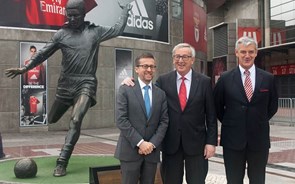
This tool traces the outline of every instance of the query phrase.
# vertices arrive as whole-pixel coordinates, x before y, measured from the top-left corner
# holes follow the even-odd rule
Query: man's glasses
[[[156,69],[156,66],[154,65],[137,65],[137,67],[141,67],[146,70],[149,68],[151,68],[151,70]]]
[[[182,55],[173,55],[173,59],[176,61],[179,61],[181,58],[183,61],[187,61],[193,56],[186,55],[180,56]]]

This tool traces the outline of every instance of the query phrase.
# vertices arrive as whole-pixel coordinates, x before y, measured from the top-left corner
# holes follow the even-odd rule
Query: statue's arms
[[[132,9],[132,5],[130,4],[122,4],[122,3],[118,1],[118,4],[122,10],[121,15],[116,23],[116,24],[111,27],[108,27],[100,26],[100,33],[104,33],[101,36],[101,42],[115,37],[118,36],[122,35],[123,32],[127,23],[128,18],[129,14],[128,12]]]
[[[131,10],[132,9],[132,5],[130,4],[125,4],[125,5],[119,1],[118,2],[118,3],[121,8],[122,9],[126,9],[127,11],[127,12]]]
[[[5,70],[5,75],[10,78],[12,78],[12,79],[21,74],[25,73],[27,71],[26,67],[21,67],[19,68],[10,68]]]

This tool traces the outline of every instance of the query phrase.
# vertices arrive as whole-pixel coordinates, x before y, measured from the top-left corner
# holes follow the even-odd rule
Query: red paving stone
[[[37,152],[32,150],[41,149],[50,149],[55,148],[59,150],[61,149],[62,145],[63,144],[58,144],[54,145],[41,145],[31,146],[11,147],[6,147],[5,149],[5,153],[12,156],[12,158],[22,157],[41,156],[46,156],[50,154],[40,151]],[[75,147],[73,154],[113,154],[115,150],[115,146],[113,145],[103,143],[99,142],[95,142],[97,143],[78,143]]]
[[[279,141],[292,140],[292,139],[285,138],[279,137],[270,137],[271,142]]]
[[[62,146],[62,144],[51,144],[49,145],[40,145],[28,146],[10,147],[6,147],[5,150],[6,154],[8,154],[12,156],[12,158],[24,157],[41,156],[48,156],[49,154],[45,152],[41,151],[34,151],[32,150],[41,149],[55,149],[60,150]],[[87,155],[91,154],[95,155],[102,154],[113,154],[115,150],[115,146],[113,145],[100,142],[94,142],[90,143],[78,143],[75,147],[73,154],[79,154],[79,155],[83,154]],[[271,164],[287,162],[295,164],[295,149],[286,150],[285,147],[283,151],[276,152],[272,152],[269,154],[269,158],[268,163],[273,163]],[[272,142],[293,140],[291,139],[284,138],[278,137],[271,137]]]
[[[274,152],[269,154],[269,156],[268,163],[272,163],[272,164],[276,163],[280,163],[285,162],[294,163],[295,165],[295,149],[291,149],[293,150],[284,150],[280,152]]]

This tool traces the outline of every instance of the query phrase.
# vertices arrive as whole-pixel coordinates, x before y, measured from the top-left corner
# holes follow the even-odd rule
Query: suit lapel
[[[150,117],[152,117],[153,113],[153,110],[156,109],[152,107],[156,107],[157,103],[158,103],[157,98],[158,100],[159,96],[158,90],[157,90],[155,85],[153,83],[152,86],[152,104]]]
[[[170,72],[172,73],[170,74],[167,81],[164,82],[173,81],[170,85],[172,87],[170,88],[166,88],[170,90],[171,89],[171,100],[170,98],[169,103],[171,103],[171,107],[175,108],[175,110],[181,112],[181,108],[178,96],[177,85],[177,74],[175,70],[174,72]]]
[[[251,102],[252,101],[256,98],[255,97],[259,91],[261,84],[263,80],[263,76],[261,72],[260,72],[258,68],[255,68],[256,72],[255,87],[252,98]]]
[[[135,81],[135,86],[133,88],[134,92],[138,102],[139,102],[140,105],[145,115],[146,115],[146,112],[145,105],[142,93],[142,88],[141,90],[140,85],[138,81]]]
[[[194,95],[197,91],[199,85],[199,81],[198,74],[192,70],[191,85],[190,87],[189,98],[188,98],[186,107],[189,106],[190,102],[191,104],[194,96]]]
[[[236,84],[241,95],[246,101],[248,101],[244,88],[241,76],[241,73],[239,67],[236,67],[236,68],[233,72],[232,76],[234,81],[235,81],[235,85]]]

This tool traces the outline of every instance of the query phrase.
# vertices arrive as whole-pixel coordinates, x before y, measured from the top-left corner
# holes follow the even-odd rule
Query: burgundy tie
[[[182,80],[179,91],[179,99],[182,111],[183,111],[186,105],[187,98],[186,95],[186,88],[184,80],[185,80],[185,77],[181,77]]]
[[[250,76],[250,71],[246,70],[245,71],[244,73],[246,76],[244,84],[244,87],[246,94],[247,97],[249,102],[250,102],[253,94],[253,90],[251,81]]]

